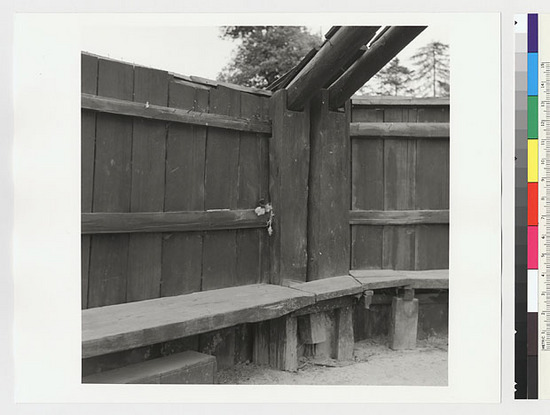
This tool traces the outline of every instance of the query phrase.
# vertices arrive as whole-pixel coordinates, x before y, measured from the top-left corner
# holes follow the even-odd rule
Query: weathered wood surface
[[[130,212],[162,212],[164,208],[165,182],[166,136],[166,127],[164,122],[149,119],[133,118],[131,201]],[[159,297],[161,292],[162,238],[161,233],[147,233],[129,235],[127,288],[126,301],[136,301]],[[136,67],[134,71],[134,100],[137,103],[167,106],[168,102],[168,90],[169,78],[167,72],[148,68]]]
[[[314,294],[317,302],[339,297],[354,295],[362,292],[362,285],[354,278],[348,275],[344,275],[303,283],[292,283],[288,286],[291,288],[309,293]]]
[[[196,125],[212,127],[231,130],[255,132],[267,134],[271,134],[271,126],[269,122],[218,114],[214,114],[189,110],[185,111],[180,109],[148,103],[141,103],[124,100],[91,95],[83,93],[81,99],[83,108],[100,112],[136,117]]]
[[[237,209],[239,193],[238,194],[239,172],[238,168],[240,148],[240,134],[236,131],[224,131],[220,129],[209,129],[206,146],[205,197],[205,206],[206,210],[215,209]],[[214,233],[205,233],[203,248],[202,290],[206,290],[234,286],[237,280],[237,235],[235,230],[227,230]],[[235,116],[240,114],[241,96],[239,92],[220,86],[210,91],[210,113]],[[228,186],[229,182],[233,186]]]
[[[378,123],[352,122],[350,125],[350,135],[353,137],[374,138],[387,137],[400,137],[412,139],[417,138],[434,139],[449,138],[450,134],[450,127],[449,123],[420,123],[398,122],[382,122]]]
[[[407,271],[384,270],[351,270],[350,274],[361,283],[364,289],[375,289],[393,287],[406,286],[411,288],[424,289],[449,289],[449,269],[440,269],[438,270]]]
[[[186,351],[184,352],[131,365],[125,367],[88,376],[83,378],[83,383],[92,384],[213,384],[215,379],[216,369],[216,357],[192,351]]]
[[[82,313],[82,336],[83,358],[99,355],[179,338],[232,326],[243,323],[252,323],[277,318],[314,303],[315,295],[280,286],[260,284],[207,291],[179,296],[175,296],[85,310]]]
[[[327,337],[326,338],[325,318],[322,312],[318,313],[314,313],[305,315],[298,319],[298,325],[299,339],[302,344],[317,344],[326,341]]]
[[[351,296],[343,296],[317,302],[311,305],[307,306],[292,313],[293,316],[303,316],[311,314],[328,312],[338,308],[347,307],[352,307],[355,303],[355,298]]]
[[[309,111],[297,112],[286,110],[287,94],[285,90],[280,90],[275,93],[271,99],[271,116],[273,127],[273,134],[269,147],[270,169],[270,194],[274,212],[273,231],[271,238],[271,283],[278,284],[285,278],[306,282],[307,270],[307,240],[308,190],[310,139],[310,126]]]
[[[349,212],[350,218],[349,223],[353,225],[401,225],[424,224],[449,224],[449,210],[353,210]]]
[[[331,108],[337,108],[341,106],[362,86],[390,61],[407,45],[427,27],[425,26],[392,26],[381,36],[370,44],[369,49],[346,70],[344,74],[337,79],[329,88]]]
[[[132,119],[114,114],[98,113],[96,122],[95,163],[93,189],[93,212],[129,212],[131,199],[131,167]],[[128,235],[96,235],[91,238],[90,263],[88,290],[88,307],[95,307],[119,303],[126,301],[126,292],[128,265]],[[134,75],[132,66],[99,58],[98,67],[97,91],[99,95],[127,100],[133,100]]]
[[[311,119],[310,142],[310,161],[308,211],[308,239],[307,244],[308,258],[307,277],[308,281],[345,274],[349,270],[350,254],[349,200],[350,196],[350,142],[348,133],[350,110],[349,104],[343,112],[329,111],[328,90],[323,90],[311,100],[310,115]]]
[[[82,234],[117,233],[177,232],[194,231],[226,230],[235,229],[266,228],[268,215],[258,216],[252,208],[245,210],[186,211],[182,212],[149,212],[127,213],[82,213]]]
[[[403,298],[394,297],[392,303],[390,334],[390,348],[397,350],[404,350],[416,348],[419,306],[418,299],[407,300]]]
[[[288,91],[288,108],[295,110],[302,110],[311,97],[331,79],[339,72],[341,65],[346,63],[357,53],[361,46],[365,45],[376,33],[379,27],[375,26],[348,26],[340,28],[331,38],[330,41],[325,42],[316,54],[293,79],[286,88]]]
[[[284,316],[270,321],[269,365],[273,368],[286,371],[296,371],[298,367],[298,334],[297,319],[292,316]]]
[[[207,127],[194,125],[174,124],[169,127],[167,138],[166,171],[166,189],[164,210],[168,212],[179,211],[204,211],[205,188],[204,183]],[[177,232],[163,235],[163,247],[161,296],[178,295],[201,291],[203,252],[203,232]],[[203,112],[208,112],[209,88],[199,87],[195,84],[172,81],[169,86],[169,106],[185,110],[191,109]]]
[[[372,96],[366,97],[362,96],[360,97],[352,97],[351,102],[353,106],[359,106],[363,105],[370,106],[411,106],[415,107],[424,106],[449,106],[450,102],[449,98],[442,97],[430,98],[406,97],[380,96]]]
[[[335,310],[335,319],[334,354],[334,358],[338,360],[352,360],[353,358],[354,343],[353,320],[353,307],[343,307]]]
[[[96,120],[96,115],[93,111],[82,110],[81,115],[81,212],[91,212],[93,203],[94,158],[95,154]],[[97,94],[98,65],[98,58],[86,55],[81,55],[81,90],[88,93]],[[81,308],[88,308],[88,290],[91,238],[88,234],[81,237]]]

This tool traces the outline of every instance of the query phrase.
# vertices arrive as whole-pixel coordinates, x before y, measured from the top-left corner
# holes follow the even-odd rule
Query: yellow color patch
[[[528,139],[528,152],[527,156],[528,160],[528,182],[538,182],[538,139]]]

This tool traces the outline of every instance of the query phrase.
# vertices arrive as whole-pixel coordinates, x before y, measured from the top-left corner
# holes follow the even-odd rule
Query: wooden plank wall
[[[351,177],[351,210],[377,211],[428,210],[447,210],[449,206],[449,138],[395,137],[387,135],[383,137],[370,137],[352,136]],[[449,232],[448,224],[406,224],[392,225],[383,223],[379,225],[353,224],[351,228],[351,269],[431,269],[448,268]],[[381,98],[365,103],[353,102],[351,123],[449,123],[449,108],[448,101],[429,100],[423,105],[420,99],[392,105],[391,100]]]
[[[234,130],[120,115],[82,109],[82,213],[119,212],[123,213],[191,211],[204,211],[210,209],[254,209],[262,199],[268,201],[269,134]],[[208,231],[91,234],[82,236],[82,309],[238,285],[267,282],[269,274],[268,234],[265,228]],[[82,53],[82,93],[153,105],[267,121],[269,116],[269,97],[223,86],[187,81],[164,71],[136,66]]]

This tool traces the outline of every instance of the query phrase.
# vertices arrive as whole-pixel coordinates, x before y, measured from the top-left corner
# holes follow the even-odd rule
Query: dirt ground
[[[447,338],[431,338],[424,340],[419,340],[415,350],[395,351],[388,348],[386,338],[364,340],[355,344],[354,353],[354,361],[340,362],[329,359],[322,359],[302,358],[297,372],[289,372],[279,371],[249,363],[240,364],[232,368],[218,372],[218,383],[227,384],[301,384],[312,385],[316,384],[329,385],[405,385],[428,386],[447,386],[448,358]]]

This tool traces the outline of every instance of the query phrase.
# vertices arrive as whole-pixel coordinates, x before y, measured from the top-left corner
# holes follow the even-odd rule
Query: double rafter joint
[[[363,45],[367,44],[375,35],[379,27],[361,26],[348,26],[339,28],[331,37],[330,40],[326,41],[315,55],[298,73],[285,89],[288,91],[288,108],[292,110],[299,111],[303,110],[307,103],[317,91],[337,75],[341,68],[342,62],[346,62],[350,61]]]
[[[349,67],[329,88],[331,109],[340,107],[360,88],[400,52],[407,45],[427,27],[425,26],[393,26],[388,29],[371,44],[366,52]]]

